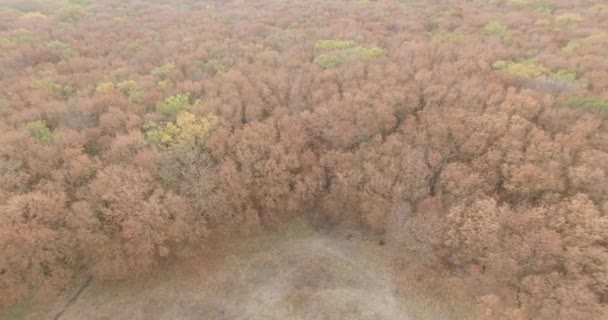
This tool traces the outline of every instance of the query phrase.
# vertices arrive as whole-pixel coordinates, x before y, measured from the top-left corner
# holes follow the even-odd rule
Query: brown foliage
[[[33,293],[60,288],[77,272],[113,279],[148,271],[187,244],[213,246],[207,239],[211,233],[253,233],[299,215],[332,224],[354,224],[385,236],[397,262],[396,280],[409,275],[436,287],[447,281],[478,300],[488,319],[603,319],[608,315],[608,144],[606,51],[608,22],[601,1],[553,1],[545,7],[534,1],[319,1],[200,1],[184,0],[173,6],[149,2],[102,0],[81,7],[75,17],[35,1],[1,3],[23,10],[42,11],[46,16],[0,9],[0,293],[0,304],[11,304]],[[177,115],[157,112],[157,103],[178,95],[188,96],[188,113],[218,120],[207,136],[188,143],[155,143],[147,134],[151,123],[170,127]],[[317,40],[350,40],[348,49],[322,49]],[[336,64],[323,69],[316,61],[319,55],[329,55]],[[378,57],[366,57],[376,47],[387,50]],[[543,75],[523,78],[533,67]],[[487,26],[505,26],[488,32]],[[500,67],[516,64],[515,70]]]

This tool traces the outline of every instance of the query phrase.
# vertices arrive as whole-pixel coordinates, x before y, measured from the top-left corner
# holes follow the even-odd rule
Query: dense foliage
[[[454,284],[462,293],[476,297],[487,319],[607,319],[608,315],[608,9],[602,0],[322,1],[257,0],[249,1],[167,1],[71,0],[0,0],[0,304],[12,304],[33,293],[60,289],[76,274],[86,273],[99,278],[119,278],[150,270],[185,245],[214,246],[209,235],[229,232],[250,234],[297,216],[322,215],[328,224],[355,223],[384,236],[395,252],[395,279],[412,276],[431,285]]]

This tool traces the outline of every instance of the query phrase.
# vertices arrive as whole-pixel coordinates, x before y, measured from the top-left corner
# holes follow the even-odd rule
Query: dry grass
[[[93,282],[74,304],[67,309],[60,319],[305,319],[451,319],[459,303],[457,297],[451,297],[448,311],[442,312],[445,303],[412,294],[423,290],[414,283],[406,283],[404,295],[409,301],[398,294],[388,253],[390,246],[380,245],[379,240],[356,231],[335,231],[331,233],[314,231],[305,223],[298,221],[290,224],[280,231],[253,238],[226,243],[222,250],[225,254],[200,253],[187,259],[167,266],[150,277],[112,283]],[[31,315],[26,319],[47,319],[59,311],[65,302],[64,298]]]

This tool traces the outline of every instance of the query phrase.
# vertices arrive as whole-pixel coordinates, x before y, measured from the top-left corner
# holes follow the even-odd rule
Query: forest
[[[153,271],[184,247],[214,248],[221,237],[246,237],[272,230],[295,218],[311,218],[333,228],[348,224],[384,238],[391,251],[395,284],[407,278],[475,299],[481,319],[558,320],[608,319],[608,9],[604,0],[175,0],[0,0],[0,307],[7,307],[33,297],[53,296],[78,275],[110,280],[123,279]]]

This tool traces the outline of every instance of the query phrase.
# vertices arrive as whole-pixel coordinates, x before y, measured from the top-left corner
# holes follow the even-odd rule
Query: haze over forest
[[[199,264],[224,251],[226,241],[250,241],[285,228],[295,221],[304,221],[325,238],[312,241],[317,249],[333,245],[361,268],[359,275],[371,270],[347,243],[371,238],[387,259],[390,292],[411,292],[412,285],[453,319],[558,320],[608,319],[608,4],[601,0],[229,0],[0,0],[0,310],[26,309],[35,303],[49,303],[86,279],[99,284],[145,278],[171,264],[192,259],[193,251]],[[306,247],[277,237],[271,245],[277,258],[263,262],[276,263],[283,253],[308,266],[310,256],[292,252]],[[406,306],[399,319],[440,319],[429,316],[408,316],[407,295],[398,294],[390,302]],[[396,315],[371,314],[369,319],[395,319]],[[238,314],[207,317],[211,319],[239,319]],[[452,307],[466,303],[466,316]],[[350,318],[337,312],[326,319]],[[321,319],[293,314],[292,319]],[[249,319],[272,319],[255,313]]]

